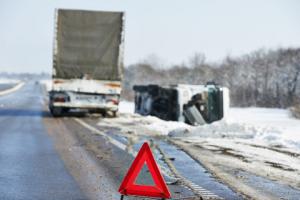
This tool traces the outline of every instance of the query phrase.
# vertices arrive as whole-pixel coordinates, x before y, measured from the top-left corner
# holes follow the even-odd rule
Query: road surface
[[[63,162],[54,148],[53,142],[48,135],[42,122],[43,114],[42,104],[43,100],[40,86],[33,83],[29,82],[16,92],[0,97],[0,164],[0,199],[8,200],[53,199],[59,200],[70,199],[85,199],[85,195],[81,191],[78,185],[65,167]]]

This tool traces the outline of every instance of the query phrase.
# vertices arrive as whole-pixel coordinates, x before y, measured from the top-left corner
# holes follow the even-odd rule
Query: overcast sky
[[[219,61],[227,55],[241,55],[260,48],[300,47],[300,0],[229,0],[225,1],[209,0],[88,0],[0,0],[0,71],[17,72],[39,72],[43,71],[50,72],[52,64],[52,56],[54,13],[55,8],[67,8],[122,11],[126,11],[125,38],[125,64],[128,65],[137,62],[155,54],[166,64],[173,64],[185,61],[196,52],[201,52],[205,54],[207,59],[212,62]]]

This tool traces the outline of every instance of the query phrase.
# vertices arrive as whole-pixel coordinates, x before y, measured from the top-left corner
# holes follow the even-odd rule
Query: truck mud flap
[[[189,124],[190,123],[192,125],[202,125],[206,124],[206,123],[198,109],[197,109],[195,105],[191,106],[185,106],[184,111],[183,109],[183,113],[186,118]]]

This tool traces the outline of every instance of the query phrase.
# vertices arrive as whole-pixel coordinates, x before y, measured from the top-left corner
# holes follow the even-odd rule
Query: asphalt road
[[[53,199],[57,200],[62,199],[85,199],[84,195],[81,191],[77,183],[67,170],[55,149],[52,140],[48,135],[42,121],[44,114],[42,110],[43,97],[41,87],[31,82],[26,84],[19,90],[11,94],[0,97],[0,189],[0,199],[5,200],[17,200],[44,199],[42,200]]]

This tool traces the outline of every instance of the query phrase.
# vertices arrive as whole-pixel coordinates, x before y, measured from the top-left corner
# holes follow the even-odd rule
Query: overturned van
[[[135,94],[135,112],[145,116],[146,115],[150,115],[155,116],[164,120],[179,121],[194,125],[201,125],[214,122],[226,117],[229,106],[229,90],[225,87],[221,87],[213,83],[209,83],[205,85],[185,85],[183,84],[166,86],[150,85],[137,85],[133,87]]]

